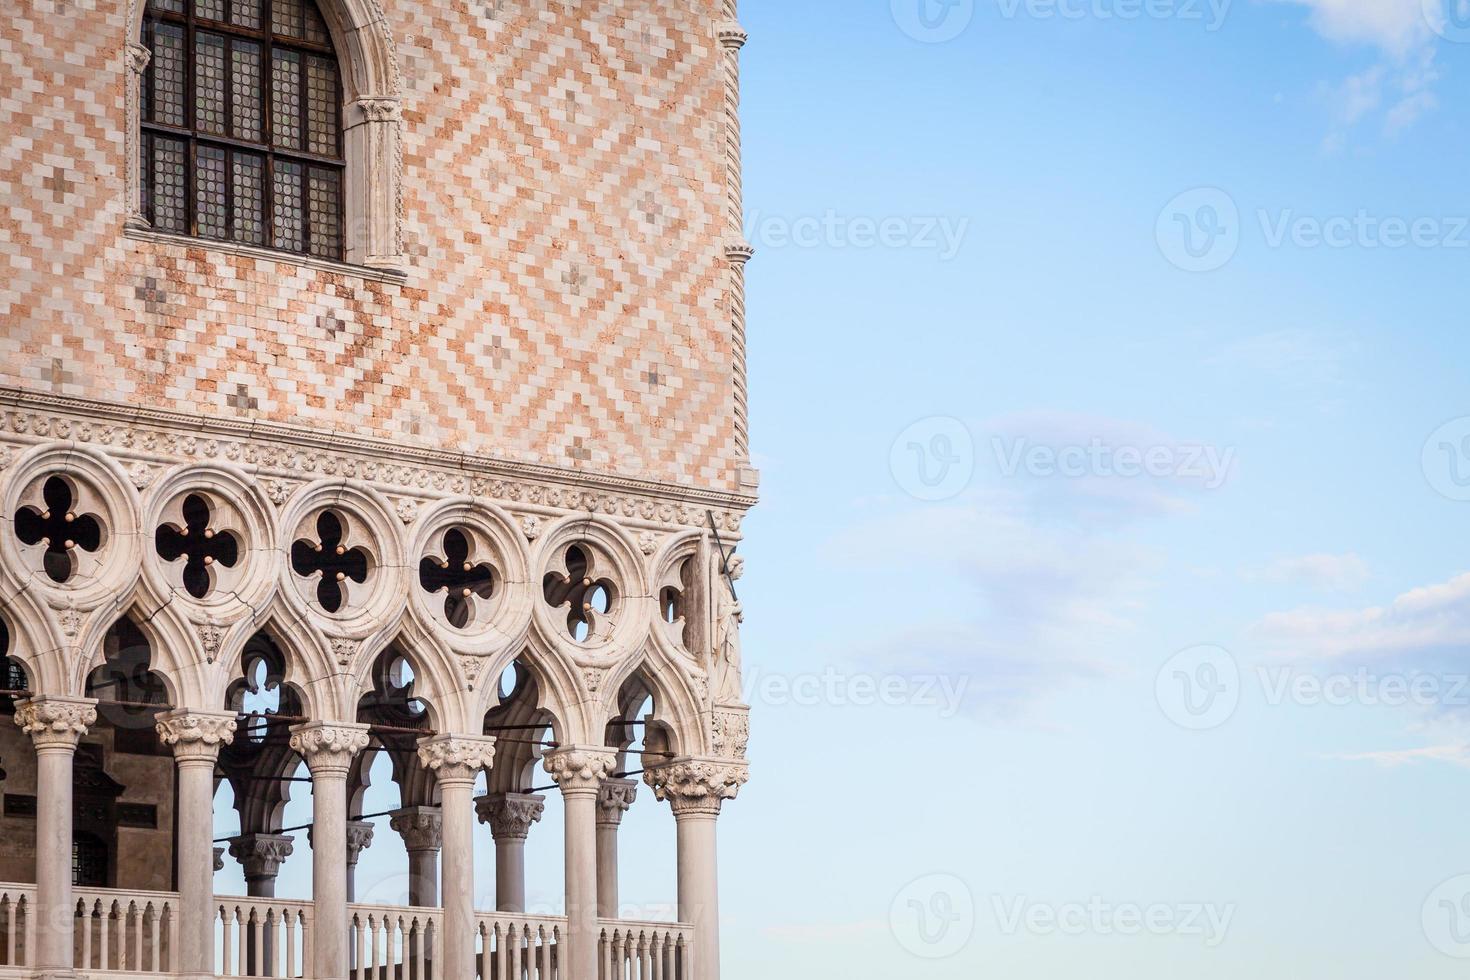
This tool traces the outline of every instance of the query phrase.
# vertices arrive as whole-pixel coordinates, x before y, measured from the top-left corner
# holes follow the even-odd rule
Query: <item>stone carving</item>
[[[83,622],[83,617],[80,611],[74,608],[67,608],[60,613],[60,624],[64,635],[75,638],[79,633]]]
[[[521,523],[522,531],[528,540],[533,541],[537,539],[541,532],[540,522],[539,518],[533,515],[529,515],[522,518]]]
[[[543,764],[548,774],[561,788],[564,794],[572,792],[597,792],[603,779],[616,769],[616,754],[613,750],[587,747],[572,747],[547,754],[543,759]]]
[[[442,846],[442,811],[437,807],[409,807],[395,811],[390,820],[390,827],[403,838],[405,849],[410,852],[431,850],[438,851]]]
[[[714,713],[713,728],[713,742],[716,755],[727,758],[744,760],[747,753],[750,730],[748,709],[716,709]]]
[[[652,556],[657,549],[658,545],[658,538],[652,531],[643,531],[638,540],[641,552],[646,556]]]
[[[372,844],[374,835],[374,824],[366,821],[348,821],[346,825],[346,835],[347,861],[348,865],[357,865],[362,851]]]
[[[74,746],[97,720],[96,701],[53,697],[41,697],[18,703],[16,707],[15,722],[33,741],[38,749],[53,746]]]
[[[213,664],[218,658],[226,631],[218,625],[207,623],[196,626],[202,648],[208,663]]]
[[[366,748],[370,740],[368,726],[337,724],[315,723],[292,732],[289,741],[290,748],[304,758],[313,773],[337,771],[345,775],[356,755]]]
[[[232,742],[237,726],[236,716],[232,714],[179,710],[160,715],[154,726],[164,744],[177,749],[197,745],[215,750]]]
[[[644,780],[652,789],[659,800],[669,802],[676,815],[693,814],[719,814],[723,801],[736,798],[740,788],[749,780],[748,766],[726,760],[689,759],[654,768],[644,774]]]
[[[541,820],[545,804],[545,796],[525,794],[495,794],[476,798],[476,812],[481,823],[490,824],[493,838],[497,841],[526,839],[532,824]]]
[[[440,735],[419,742],[417,753],[420,764],[433,773],[441,784],[451,780],[474,780],[481,770],[490,768],[493,764],[495,749],[495,739],[488,737],[479,737]]]
[[[334,659],[338,666],[345,668],[349,667],[355,657],[359,647],[358,641],[352,639],[340,637],[331,637],[330,644]]]
[[[400,520],[406,525],[412,524],[417,517],[420,507],[417,501],[410,498],[404,498],[398,501],[396,508],[396,513]]]
[[[131,482],[135,488],[141,491],[147,489],[153,482],[155,475],[155,471],[145,463],[137,462],[128,471]]]
[[[247,881],[254,879],[274,879],[279,874],[280,865],[294,852],[294,837],[288,835],[266,834],[248,834],[232,839],[227,852],[241,864]]]
[[[616,826],[620,824],[623,816],[636,800],[638,784],[634,779],[606,779],[599,790],[597,817],[598,824],[608,826]]]
[[[737,704],[742,702],[742,670],[739,629],[743,619],[743,608],[735,593],[733,585],[743,574],[743,558],[733,554],[727,561],[728,581],[716,581],[717,606],[716,623],[716,641],[714,646],[713,691],[716,704]]]

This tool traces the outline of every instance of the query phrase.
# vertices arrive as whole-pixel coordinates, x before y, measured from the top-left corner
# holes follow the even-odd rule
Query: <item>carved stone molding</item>
[[[270,834],[248,834],[232,839],[227,852],[242,865],[246,880],[273,879],[277,877],[281,864],[294,852],[294,837],[288,835]]]
[[[669,802],[676,816],[695,814],[718,815],[725,800],[735,798],[740,788],[748,781],[749,772],[747,764],[718,759],[685,759],[654,768],[644,774],[644,780],[653,790],[659,800]]]
[[[597,793],[604,778],[616,770],[617,753],[613,750],[600,747],[571,746],[547,754],[543,759],[543,764],[547,772],[564,794]]]
[[[290,748],[304,758],[313,776],[322,775],[345,777],[356,755],[366,748],[370,741],[369,726],[343,723],[327,723],[317,722],[293,730],[289,742]]]
[[[477,798],[475,802],[478,819],[491,827],[492,835],[496,841],[525,840],[532,824],[541,820],[545,805],[545,796],[526,794],[493,794]]]
[[[54,696],[38,696],[16,704],[15,722],[33,741],[37,750],[52,748],[74,748],[97,719],[96,701],[92,699],[79,699]]]
[[[495,752],[495,738],[486,736],[470,736],[441,735],[419,741],[417,753],[420,764],[433,773],[440,784],[456,781],[473,783],[481,771],[490,768],[493,764]]]
[[[409,807],[394,811],[391,817],[389,826],[403,838],[405,849],[410,852],[421,851],[439,851],[442,846],[442,830],[443,824],[442,811],[437,807]]]
[[[629,779],[606,779],[599,790],[598,802],[597,823],[602,826],[619,826],[625,813],[629,810],[636,799],[638,787],[637,781]]]
[[[154,725],[163,743],[173,749],[176,759],[196,759],[211,762],[216,759],[221,747],[231,744],[237,727],[237,716],[231,713],[204,712],[185,709],[161,714]]]

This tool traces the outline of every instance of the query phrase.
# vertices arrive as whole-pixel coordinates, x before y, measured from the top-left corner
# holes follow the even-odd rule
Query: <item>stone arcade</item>
[[[344,980],[715,980],[720,976],[716,819],[747,779],[748,709],[740,702],[741,520],[756,499],[747,425],[738,60],[744,38],[732,0],[17,0],[0,35],[6,227],[0,301],[0,651],[6,663],[0,750],[0,977],[265,976]],[[619,919],[619,828],[625,811],[663,801],[674,813],[678,922]],[[372,759],[388,758],[401,804],[375,832],[401,834],[408,857],[406,906],[359,904],[355,871],[375,836],[362,808]],[[560,793],[565,822],[565,915],[528,910],[525,848],[551,792]],[[281,864],[310,839],[311,900],[276,898]],[[494,842],[493,909],[475,906],[474,850]],[[283,826],[293,781],[310,781],[310,827]],[[216,794],[232,792],[240,834],[214,841]],[[248,895],[216,895],[214,876],[226,860],[240,863]]]

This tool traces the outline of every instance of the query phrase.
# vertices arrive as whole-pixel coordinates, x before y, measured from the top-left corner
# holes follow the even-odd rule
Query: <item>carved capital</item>
[[[362,851],[372,844],[374,835],[374,824],[368,821],[348,821],[346,825],[346,859],[349,866],[357,864]]]
[[[364,119],[369,122],[397,122],[402,120],[402,106],[399,99],[386,97],[366,97],[358,100],[353,104],[361,112]]]
[[[33,741],[38,750],[50,748],[74,748],[97,718],[96,700],[40,695],[16,704],[15,722]]]
[[[229,845],[229,854],[241,864],[246,880],[273,879],[278,875],[281,863],[294,852],[294,837],[288,835],[266,834],[249,834],[233,838]]]
[[[718,34],[720,43],[728,49],[738,50],[744,47],[748,40],[748,34],[738,23],[726,22],[719,27]]]
[[[751,244],[741,241],[728,244],[725,249],[726,258],[731,264],[742,268],[754,257],[755,249]]]
[[[440,784],[455,782],[474,782],[480,771],[492,767],[495,753],[495,738],[486,736],[440,735],[418,741],[418,757],[421,764],[433,773]]]
[[[701,758],[697,759],[684,759],[651,769],[644,776],[644,780],[652,789],[659,800],[669,802],[676,816],[695,814],[719,815],[723,801],[735,798],[740,788],[749,779],[748,764],[729,760]]]
[[[126,54],[128,71],[136,75],[141,75],[146,69],[151,60],[151,51],[143,44],[131,41],[127,46]]]
[[[637,781],[629,779],[608,779],[603,781],[598,797],[597,824],[603,826],[620,826],[624,814],[629,810],[636,799],[638,787]]]
[[[615,770],[617,753],[613,750],[600,747],[572,746],[547,754],[543,759],[543,764],[548,774],[560,787],[564,794],[597,793],[603,779]]]
[[[195,759],[212,762],[217,758],[221,747],[232,743],[237,726],[237,716],[231,713],[208,712],[180,709],[158,716],[155,726],[162,742],[173,749],[175,757],[180,760]]]
[[[437,851],[442,847],[442,811],[437,807],[409,807],[394,811],[391,817],[390,828],[402,836],[405,848],[409,852],[430,850]]]
[[[343,723],[313,722],[295,729],[290,738],[290,748],[303,757],[313,775],[338,775],[345,777],[356,755],[369,745],[369,726]]]
[[[493,837],[496,841],[525,840],[532,824],[541,820],[545,804],[545,796],[525,794],[493,794],[477,798],[475,804],[479,821],[490,825]]]

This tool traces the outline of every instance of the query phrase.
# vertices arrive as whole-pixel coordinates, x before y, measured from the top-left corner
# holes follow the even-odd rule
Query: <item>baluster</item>
[[[264,975],[268,977],[277,978],[282,975],[279,968],[279,957],[280,953],[279,930],[280,919],[277,910],[272,906],[266,908],[264,915],[262,955],[265,962]]]
[[[509,965],[510,927],[496,920],[494,927],[495,941],[496,946],[494,960],[495,966],[494,971],[496,980],[510,980]]]
[[[24,946],[22,965],[32,965],[35,936],[35,925],[31,898],[27,897],[24,902],[25,921],[23,946]]]
[[[172,964],[171,943],[165,945],[164,938],[165,932],[170,930],[172,918],[172,911],[168,903],[164,903],[162,907],[155,908],[153,917],[152,946],[152,957],[155,970],[160,973],[167,972]],[[163,953],[166,949],[170,950],[169,956],[165,957]]]
[[[302,932],[301,972],[299,975],[304,978],[310,966],[314,952],[314,907],[310,913],[305,909],[299,910]]]
[[[300,975],[296,973],[296,931],[298,920],[298,914],[289,909],[285,909],[282,914],[283,930],[284,962],[280,976],[287,978],[294,978]]]
[[[0,899],[0,908],[3,908],[6,935],[5,946],[5,957],[0,962],[7,966],[14,966],[16,958],[15,941],[15,927],[16,911],[9,892]]]

